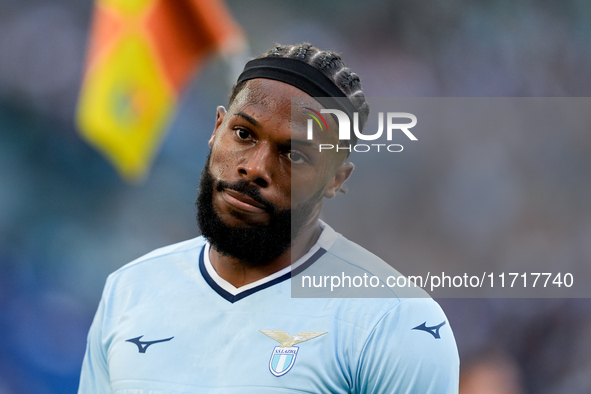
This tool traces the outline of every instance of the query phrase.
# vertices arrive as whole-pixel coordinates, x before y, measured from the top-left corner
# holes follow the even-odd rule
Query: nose
[[[238,166],[237,171],[243,179],[247,179],[261,187],[265,188],[268,187],[271,181],[273,166],[271,149],[265,144],[258,144],[248,152],[247,152]]]

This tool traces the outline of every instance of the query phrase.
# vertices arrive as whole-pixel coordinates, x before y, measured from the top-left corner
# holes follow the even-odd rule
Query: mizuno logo
[[[170,338],[152,341],[140,341],[140,340],[143,336],[143,335],[138,337],[126,340],[128,342],[130,342],[136,344],[140,353],[145,353],[148,347],[153,344],[158,343],[165,342],[169,341],[175,337],[170,337]]]
[[[426,327],[426,322],[425,322],[420,325],[411,329],[416,330],[421,330],[429,333],[434,336],[435,339],[439,339],[441,338],[439,332],[440,328],[446,324],[446,321],[443,321],[443,322],[435,326]]]

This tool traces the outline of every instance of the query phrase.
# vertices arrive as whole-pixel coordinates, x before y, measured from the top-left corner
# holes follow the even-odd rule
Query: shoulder
[[[404,299],[380,319],[366,338],[356,371],[356,384],[360,392],[384,393],[397,392],[446,393],[457,393],[459,381],[459,357],[454,336],[447,318],[437,303],[431,299]]]
[[[200,236],[195,238],[156,249],[134,260],[115,271],[108,276],[103,296],[113,293],[115,287],[118,291],[130,287],[134,287],[141,283],[145,287],[151,285],[156,286],[160,283],[169,283],[165,279],[175,279],[181,276],[188,275],[198,269],[199,257],[206,240]]]
[[[334,232],[333,241],[322,249],[323,254],[312,263],[298,269],[293,278],[292,290],[296,296],[307,297],[343,297],[350,298],[354,297],[373,298],[431,298],[427,293],[408,278],[405,277],[391,265],[361,246],[347,239],[340,234]],[[326,225],[325,232],[335,231]]]
[[[379,257],[358,244],[346,238],[342,235],[338,234],[331,248],[327,250],[327,254],[335,257],[341,260],[348,265],[369,271],[370,272],[382,271],[386,270],[390,273],[395,273],[399,274],[399,272]]]
[[[439,304],[431,298],[394,298],[335,298],[326,300],[324,310],[331,309],[342,328],[348,327],[367,339],[374,337],[383,342],[382,334],[397,338],[437,339],[443,338],[454,343],[453,333],[446,316]]]
[[[200,253],[201,249],[205,244],[205,239],[201,236],[195,238],[183,241],[156,249],[134,260],[120,268],[111,274],[111,276],[117,276],[131,269],[138,269],[144,265],[161,263],[168,259],[174,259],[176,256],[184,254],[190,254],[195,252]]]
[[[457,393],[459,370],[459,357],[453,331],[444,312],[438,303],[419,287],[412,286],[400,287],[399,284],[409,283],[409,279],[376,255],[339,234],[331,247],[326,250],[323,261],[319,259],[319,274],[335,278],[334,283],[341,282],[339,288],[334,288],[332,292],[336,297],[377,297],[338,300],[344,307],[340,317],[357,325],[363,325],[363,343],[356,374],[356,385],[360,392],[392,392]],[[348,277],[358,278],[349,288]],[[324,286],[325,293],[331,293],[330,288]],[[405,366],[392,369],[392,365]]]

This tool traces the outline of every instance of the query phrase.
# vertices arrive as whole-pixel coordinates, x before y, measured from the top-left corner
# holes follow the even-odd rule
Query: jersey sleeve
[[[86,350],[83,362],[78,392],[78,394],[85,394],[89,393],[96,394],[111,393],[111,388],[108,370],[106,352],[102,336],[105,307],[105,292],[103,295],[88,334]]]
[[[382,317],[367,338],[360,356],[357,372],[355,393],[389,393],[444,394],[459,393],[459,358],[455,340],[447,318],[437,303],[429,298],[424,299],[406,299]]]

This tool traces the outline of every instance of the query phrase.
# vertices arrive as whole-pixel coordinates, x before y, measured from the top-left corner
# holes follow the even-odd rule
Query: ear
[[[210,147],[212,147],[215,139],[216,133],[218,129],[222,123],[226,113],[226,109],[222,106],[218,106],[217,108],[216,119],[215,127],[211,137],[208,143]]]
[[[325,189],[324,197],[328,198],[332,198],[336,196],[341,189],[346,180],[350,177],[354,169],[353,163],[349,162],[345,162],[340,164],[336,171],[334,176],[327,186],[326,191]]]

